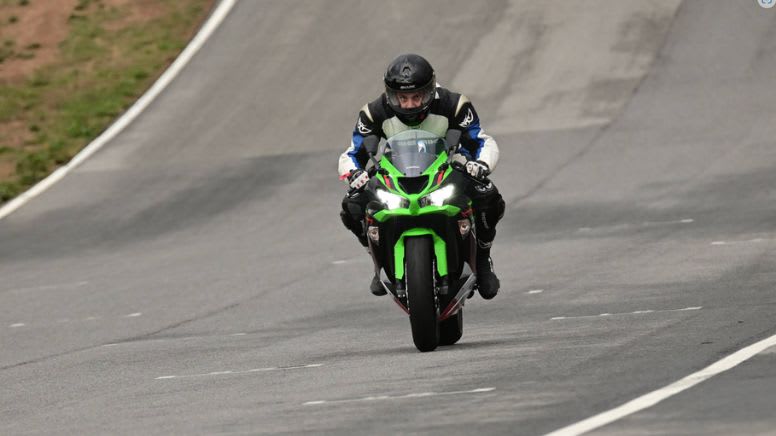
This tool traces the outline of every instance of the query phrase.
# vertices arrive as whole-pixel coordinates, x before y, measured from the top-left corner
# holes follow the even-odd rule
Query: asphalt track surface
[[[0,222],[0,434],[284,434],[543,434],[592,416],[673,382],[776,331],[776,9],[764,10],[753,1],[577,2],[394,2],[242,0],[176,80],[121,135],[50,189]],[[419,51],[435,64],[440,82],[468,94],[502,149],[502,162],[493,177],[509,204],[493,253],[503,289],[494,301],[470,300],[466,307],[464,336],[458,345],[423,354],[413,348],[407,319],[389,300],[368,294],[370,260],[336,216],[344,189],[336,179],[336,159],[347,143],[357,109],[380,92],[381,71],[394,54]],[[596,430],[591,434],[775,434],[776,350],[769,349],[733,369],[651,407]]]

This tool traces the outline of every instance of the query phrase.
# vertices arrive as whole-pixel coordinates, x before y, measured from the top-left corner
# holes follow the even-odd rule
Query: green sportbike
[[[414,344],[421,351],[432,351],[439,345],[453,345],[463,334],[463,307],[467,298],[472,296],[476,286],[476,231],[471,199],[464,192],[473,183],[489,183],[471,178],[463,169],[463,165],[452,158],[460,136],[460,131],[450,130],[444,139],[424,130],[407,130],[387,139],[383,145],[380,160],[376,159],[379,140],[375,136],[364,144],[374,165],[371,171],[372,176],[364,192],[368,200],[364,222],[370,251],[375,267],[375,271],[385,289],[409,316]]]

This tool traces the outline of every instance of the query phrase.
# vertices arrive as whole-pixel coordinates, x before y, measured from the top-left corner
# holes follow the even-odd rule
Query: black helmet
[[[399,56],[389,64],[384,77],[387,101],[389,105],[403,122],[415,123],[423,120],[428,112],[430,105],[434,100],[436,89],[436,82],[434,70],[427,60],[417,54],[404,54]],[[401,109],[397,93],[401,92],[418,92],[422,94],[422,102],[419,107],[411,109]]]

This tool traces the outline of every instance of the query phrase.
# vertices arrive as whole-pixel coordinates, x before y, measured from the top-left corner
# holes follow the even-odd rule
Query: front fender
[[[425,228],[413,228],[402,233],[394,246],[394,256],[395,264],[394,273],[396,280],[400,280],[404,278],[405,238],[412,237],[431,236],[433,241],[434,248],[434,252],[436,259],[437,270],[440,277],[447,276],[448,272],[447,255],[447,249],[445,240],[436,234],[433,230]]]

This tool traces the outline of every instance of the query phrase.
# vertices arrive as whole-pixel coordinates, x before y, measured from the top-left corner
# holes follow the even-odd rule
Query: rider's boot
[[[500,286],[500,282],[493,270],[493,263],[490,257],[490,248],[493,242],[485,243],[478,241],[477,254],[477,282],[480,295],[485,299],[491,299],[495,297],[498,292]]]
[[[370,291],[373,295],[378,296],[382,296],[388,294],[380,280],[379,276],[375,275],[372,280],[370,286]]]
[[[382,296],[387,294],[387,291],[385,289],[379,276],[379,272],[376,272],[371,281],[369,288],[371,293],[376,296]],[[371,249],[367,243],[366,251],[371,257]]]

